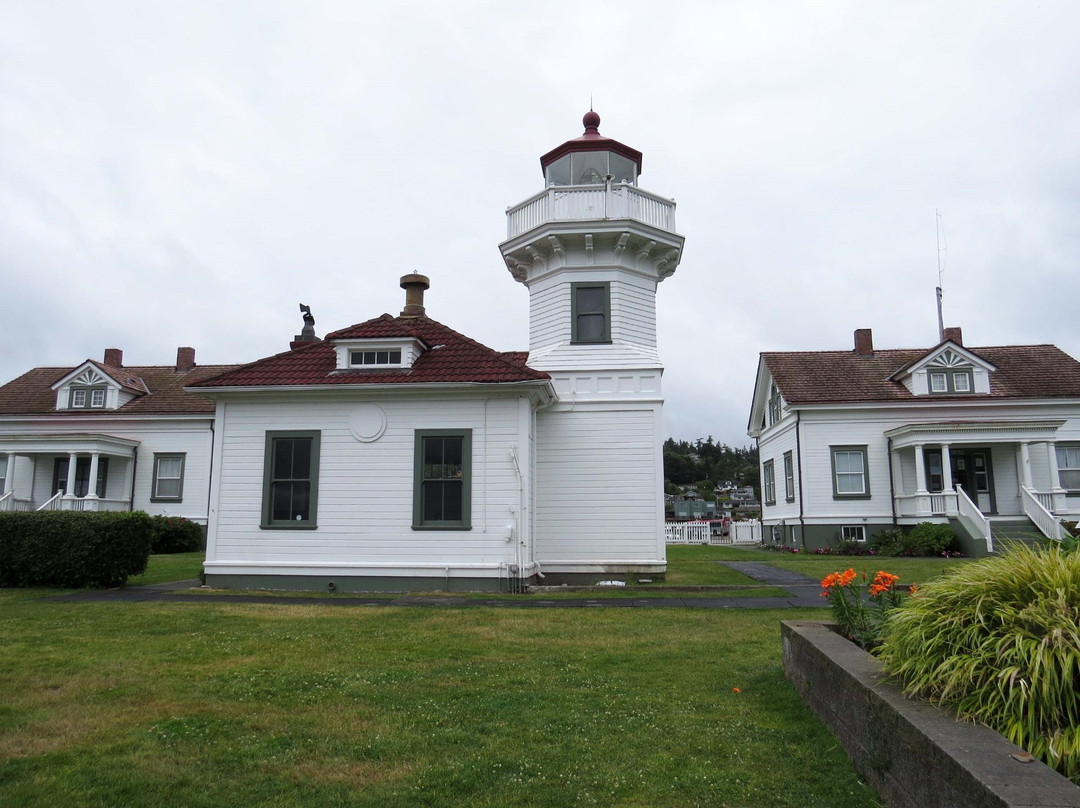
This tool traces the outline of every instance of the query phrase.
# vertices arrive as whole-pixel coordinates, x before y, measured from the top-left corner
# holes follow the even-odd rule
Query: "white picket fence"
[[[730,522],[730,531],[727,536],[719,533],[721,522],[697,521],[665,523],[665,539],[667,544],[731,545],[736,544],[756,544],[761,542],[761,527],[759,522]]]

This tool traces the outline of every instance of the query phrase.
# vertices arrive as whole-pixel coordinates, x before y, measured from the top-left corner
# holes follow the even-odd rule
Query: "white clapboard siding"
[[[657,409],[621,410],[583,407],[572,411],[540,413],[537,423],[536,556],[541,565],[554,560],[601,563],[617,560],[647,562],[662,558],[663,526],[661,498],[662,472],[658,468]]]
[[[302,405],[287,403],[246,404],[229,402],[226,412],[216,528],[212,561],[334,565],[365,564],[499,564],[514,560],[516,547],[508,538],[508,526],[514,525],[520,500],[520,486],[510,447],[514,447],[527,465],[527,435],[520,434],[519,404],[516,398],[490,399],[379,401],[388,421],[385,433],[373,442],[357,441],[347,427],[357,401],[305,401]],[[416,531],[412,530],[415,431],[419,429],[472,429],[471,531]],[[266,431],[319,429],[320,443],[317,530],[260,530]]]

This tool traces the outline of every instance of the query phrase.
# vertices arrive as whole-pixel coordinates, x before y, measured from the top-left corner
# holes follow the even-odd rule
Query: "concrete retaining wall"
[[[926,702],[906,700],[896,686],[880,681],[880,662],[830,629],[827,623],[812,621],[783,621],[782,630],[784,671],[804,701],[837,737],[856,768],[890,808],[1080,808],[1080,788],[1039,761],[1021,762],[1026,756],[1018,747],[986,727],[958,722],[954,716]]]

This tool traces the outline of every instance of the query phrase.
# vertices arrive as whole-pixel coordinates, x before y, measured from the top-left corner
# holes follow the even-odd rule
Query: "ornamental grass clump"
[[[834,619],[837,623],[841,632],[864,648],[870,650],[879,645],[885,616],[899,605],[904,595],[895,588],[900,576],[884,571],[878,571],[872,581],[868,583],[865,573],[860,577],[850,568],[844,572],[829,573],[821,582],[822,590],[821,595],[829,600]]]
[[[922,591],[888,616],[879,655],[886,671],[898,679],[906,694],[953,706],[961,718],[984,723],[1074,781],[1080,780],[1080,552],[1051,547],[1012,546],[1000,556],[966,564],[927,584]]]

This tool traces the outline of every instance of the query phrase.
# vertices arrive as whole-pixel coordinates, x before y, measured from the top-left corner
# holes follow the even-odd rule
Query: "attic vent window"
[[[354,367],[377,366],[386,366],[401,365],[402,352],[399,348],[391,350],[356,350],[350,351],[350,365]]]

